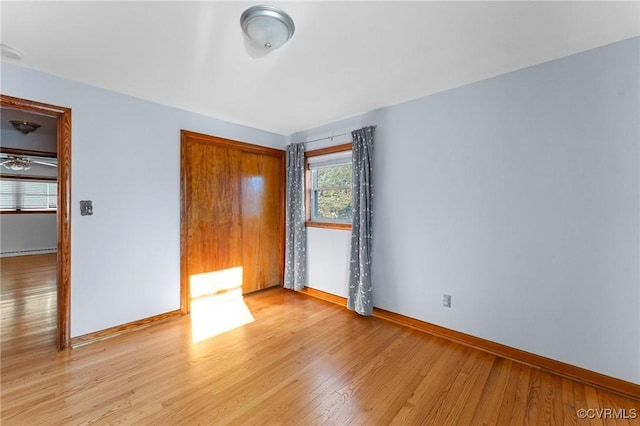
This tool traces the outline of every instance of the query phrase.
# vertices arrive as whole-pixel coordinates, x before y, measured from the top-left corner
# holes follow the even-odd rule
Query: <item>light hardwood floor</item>
[[[331,303],[281,289],[266,290],[243,298],[253,321],[228,331],[208,330],[215,334],[194,344],[194,336],[207,337],[193,328],[201,316],[187,316],[119,337],[58,353],[55,349],[55,258],[54,254],[2,259],[1,424],[6,425],[132,424],[139,425],[250,424],[304,425],[308,424],[513,425],[578,425],[585,424],[639,425],[639,419],[578,419],[577,409],[611,409],[631,417],[635,410],[640,416],[640,402],[503,359],[376,318],[364,318]]]

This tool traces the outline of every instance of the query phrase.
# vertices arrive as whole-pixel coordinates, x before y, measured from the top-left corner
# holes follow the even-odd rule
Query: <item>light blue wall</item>
[[[178,309],[180,290],[180,128],[276,148],[284,148],[285,137],[149,102],[2,62],[1,92],[6,95],[72,108],[72,175],[71,332],[73,337]],[[94,200],[94,216],[79,216],[79,200]]]
[[[57,218],[55,214],[45,213],[39,214],[2,214],[0,217],[0,256],[12,256],[34,254],[46,252],[53,252],[57,251]]]
[[[27,137],[14,129],[0,129],[0,139],[2,147],[22,149],[36,151],[53,152],[55,153],[57,149],[57,139],[55,135],[31,133]]]
[[[374,249],[374,306],[640,384],[640,110],[639,63],[640,39],[635,38],[293,135],[292,141],[307,140],[377,123],[375,154]],[[348,237],[340,248],[336,231],[309,230],[309,286],[346,297],[346,278],[340,283],[326,280],[321,267],[329,255],[347,251]],[[442,293],[452,294],[452,309],[441,307]],[[349,263],[336,261],[335,268],[345,269]]]

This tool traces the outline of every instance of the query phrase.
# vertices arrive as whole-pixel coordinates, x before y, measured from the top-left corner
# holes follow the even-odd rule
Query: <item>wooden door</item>
[[[189,312],[191,297],[242,288],[242,294],[282,284],[283,278],[284,240],[284,151],[277,150],[186,131],[182,131],[181,162],[181,189],[182,207],[181,222],[182,312]]]
[[[243,263],[245,270],[243,289],[245,293],[283,284],[283,257],[284,231],[283,222],[283,196],[285,188],[282,183],[283,173],[283,159],[278,157],[248,152],[242,152],[241,157],[242,183],[241,191],[242,195],[242,204]]]

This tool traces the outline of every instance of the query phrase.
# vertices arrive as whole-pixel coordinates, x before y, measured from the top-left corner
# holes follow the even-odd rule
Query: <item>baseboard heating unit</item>
[[[57,252],[57,248],[44,248],[40,249],[27,249],[23,250],[5,251],[0,251],[0,257],[8,257],[28,255],[38,254],[53,253]]]

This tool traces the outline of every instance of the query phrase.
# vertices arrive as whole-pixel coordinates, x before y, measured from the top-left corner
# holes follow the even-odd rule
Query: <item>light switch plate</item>
[[[92,201],[90,200],[81,200],[80,203],[80,210],[81,216],[91,215],[93,214],[93,210]]]

